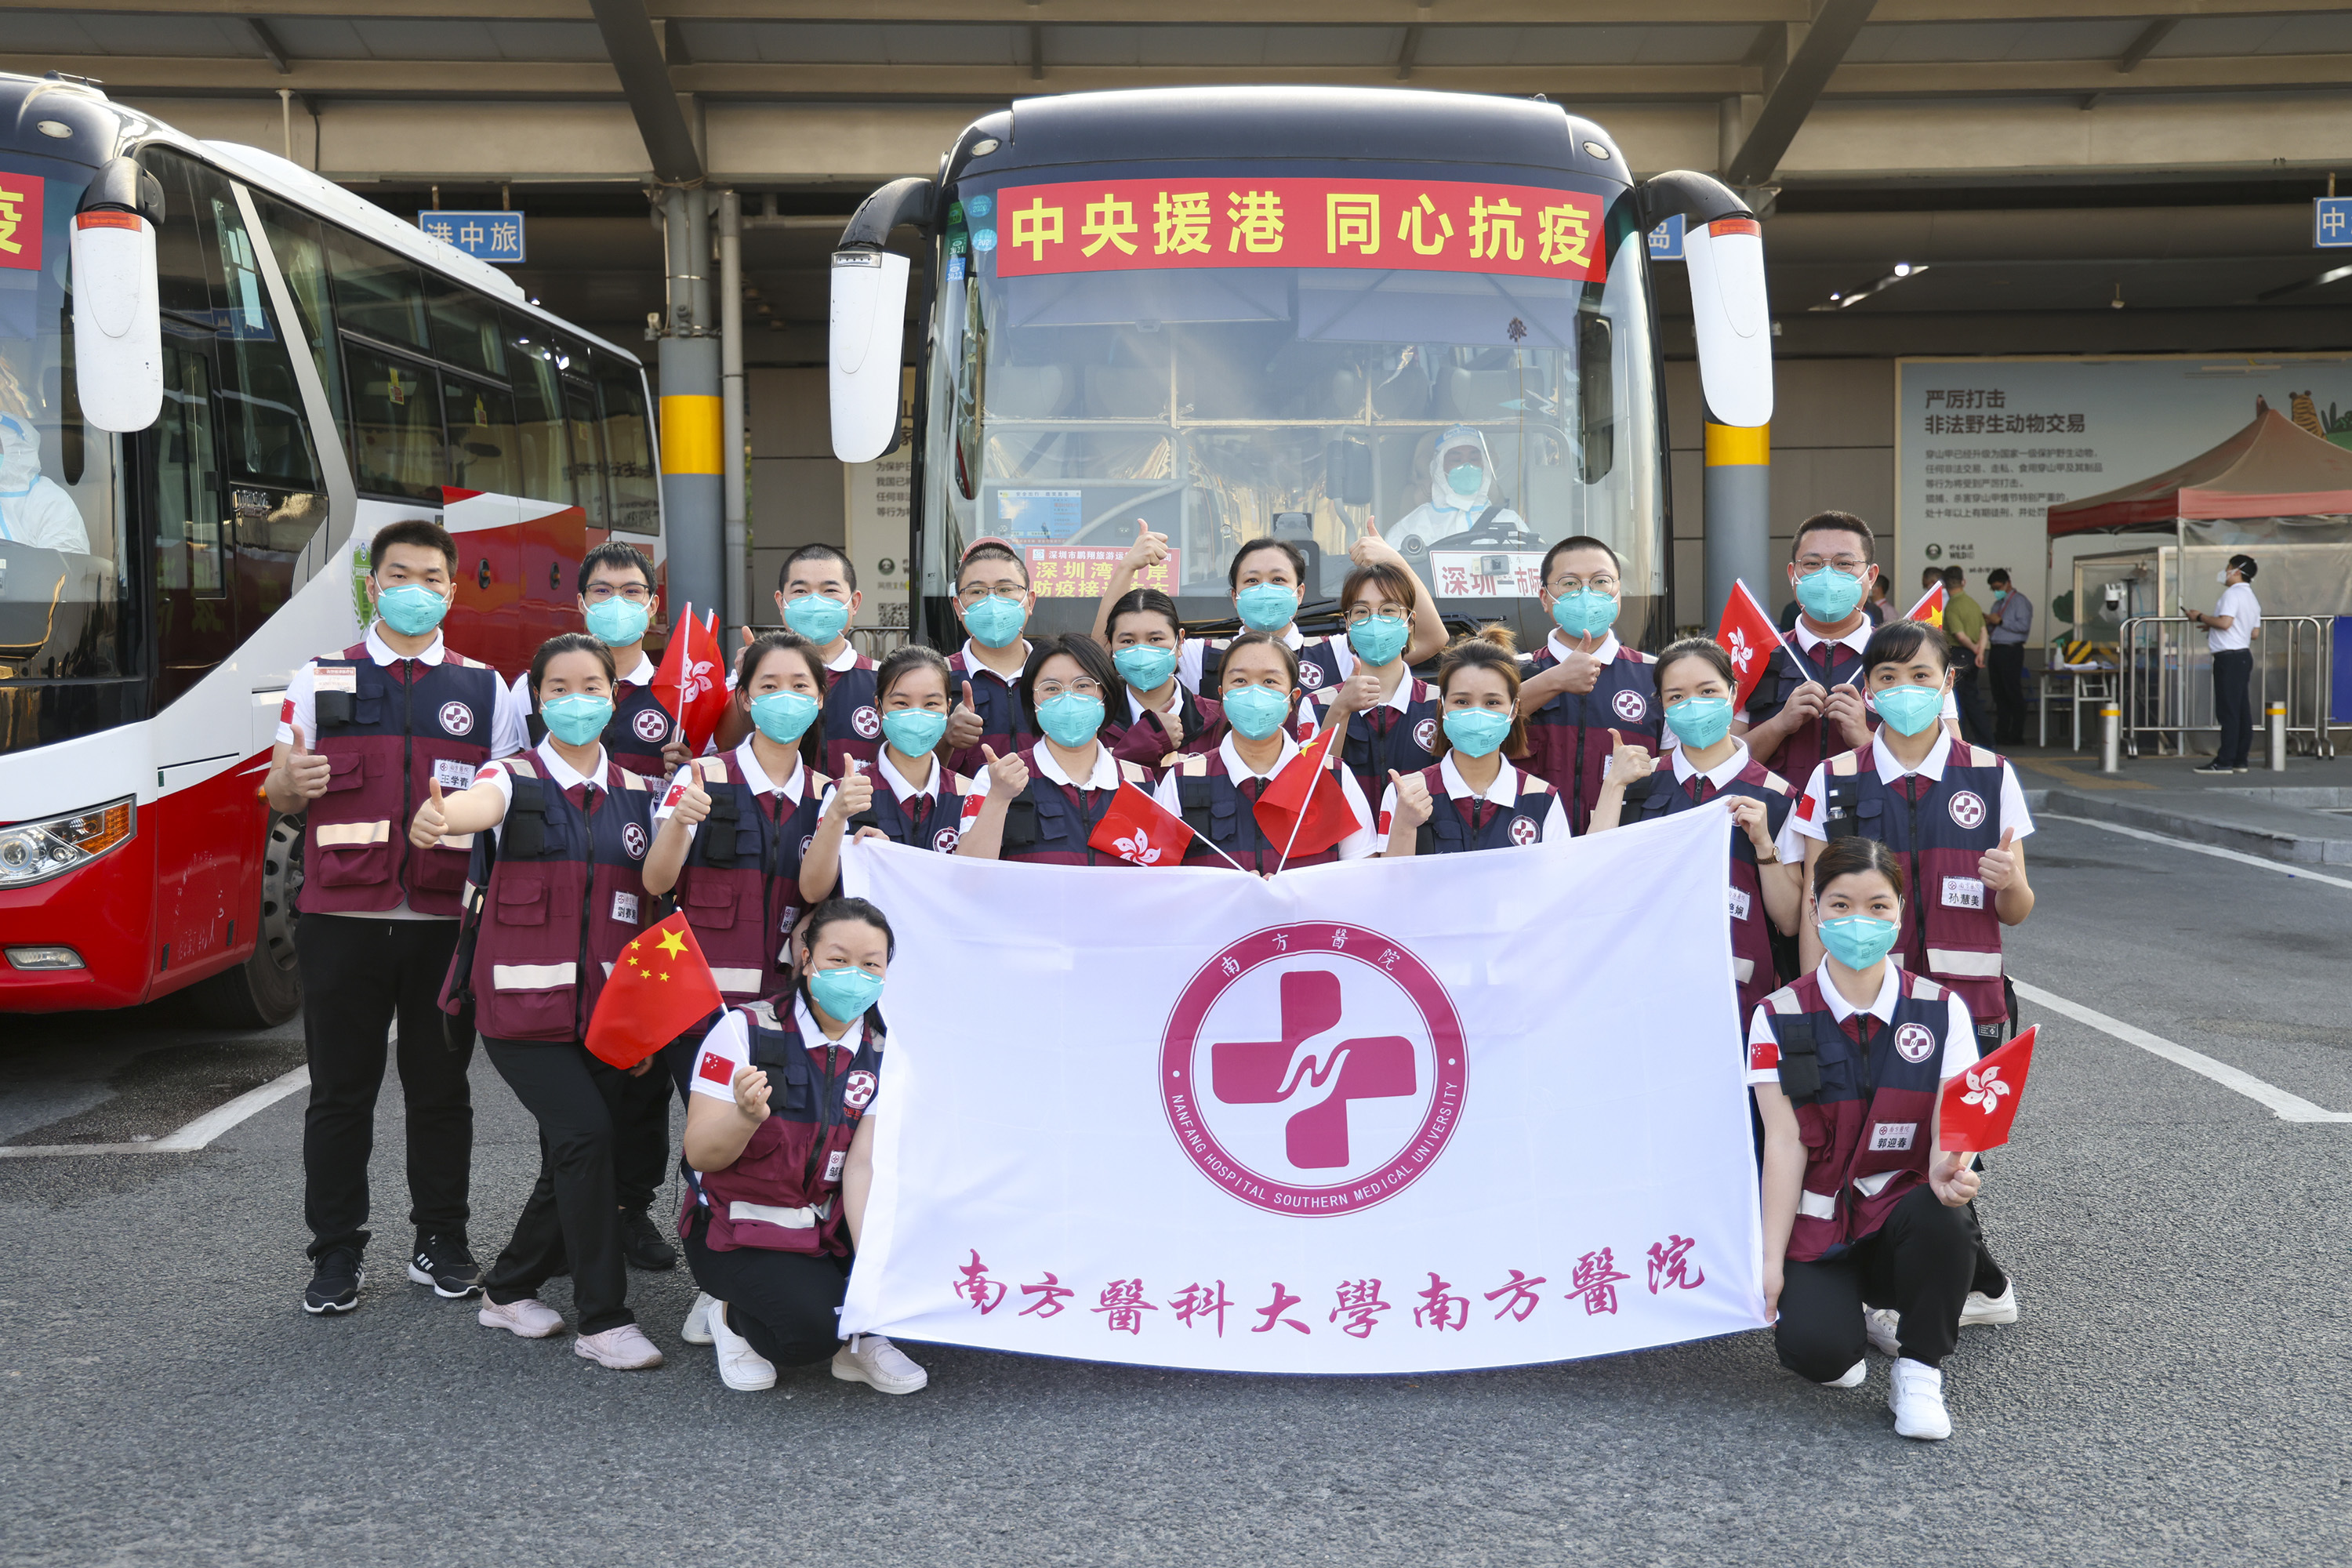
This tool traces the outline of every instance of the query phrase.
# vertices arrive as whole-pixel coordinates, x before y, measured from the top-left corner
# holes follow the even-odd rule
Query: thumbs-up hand
[[[310,750],[302,728],[297,724],[293,728],[291,747],[285,763],[287,779],[295,794],[306,799],[315,799],[326,793],[331,774],[331,764],[329,759]]]
[[[1655,758],[1642,746],[1625,742],[1619,731],[1613,728],[1608,731],[1613,745],[1603,775],[1605,784],[1628,786],[1650,775],[1655,769]]]
[[[1167,558],[1169,552],[1168,535],[1153,531],[1142,519],[1137,519],[1139,533],[1119,563],[1132,573],[1160,565]]]
[[[2013,885],[2019,879],[2020,868],[2014,847],[2018,830],[2011,826],[2004,831],[1998,847],[1985,851],[1979,861],[1979,877],[1988,890],[1997,893]]]
[[[870,808],[873,795],[872,777],[861,769],[857,759],[852,758],[847,761],[848,771],[837,784],[826,806],[825,816],[838,824],[844,824]]]
[[[418,847],[428,848],[437,847],[447,831],[444,796],[436,777],[430,782],[428,799],[419,806],[409,831],[410,841]]]
[[[712,804],[709,796],[702,786],[702,777],[699,768],[689,767],[683,775],[676,801],[667,807],[671,816],[689,826],[698,826],[708,816]]]
[[[1398,823],[1416,828],[1429,820],[1433,813],[1433,803],[1425,779],[1418,773],[1407,776],[1391,768],[1389,778],[1395,792],[1395,803],[1392,811],[1392,826]]]
[[[978,714],[971,682],[966,680],[961,683],[961,700],[951,710],[940,747],[950,754],[967,750],[980,742],[983,732],[982,721]]]
[[[1358,566],[1369,565],[1378,562],[1402,563],[1403,559],[1401,553],[1381,536],[1376,521],[1367,520],[1362,534],[1350,545],[1349,553],[1351,563]]]
[[[1019,753],[1015,751],[1000,759],[991,748],[983,746],[982,750],[989,778],[989,795],[993,798],[1009,802],[1024,793],[1029,782],[1029,772]]]

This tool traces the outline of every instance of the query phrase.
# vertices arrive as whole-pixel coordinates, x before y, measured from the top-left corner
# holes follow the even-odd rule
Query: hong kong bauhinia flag
[[[723,998],[683,912],[677,912],[642,931],[628,943],[605,983],[591,1018],[584,1044],[591,1054],[616,1068],[632,1068],[724,1005]]]
[[[1139,866],[1173,866],[1181,864],[1186,850],[1195,835],[1181,818],[1164,810],[1152,796],[1132,784],[1122,782],[1108,812],[1089,837],[1089,847]]]
[[[1735,580],[1715,639],[1731,658],[1737,681],[1734,708],[1744,706],[1754,687],[1761,679],[1780,639],[1772,616],[1742,581]]]
[[[2030,1067],[2038,1026],[2029,1028],[1966,1071],[1947,1081],[1941,1093],[1938,1145],[1946,1152],[1980,1152],[2001,1147],[2009,1139]]]
[[[711,621],[697,617],[689,602],[675,624],[669,643],[651,686],[658,700],[682,726],[683,737],[691,753],[700,754],[716,729],[727,701],[723,658]]]

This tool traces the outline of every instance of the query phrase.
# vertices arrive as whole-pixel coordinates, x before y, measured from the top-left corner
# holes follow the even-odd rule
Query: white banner
[[[1087,1360],[1239,1371],[1364,1374],[1505,1365],[1607,1353],[1762,1326],[1758,1206],[1728,932],[1727,812],[1717,807],[1589,838],[1468,855],[1320,866],[1263,880],[1221,868],[1103,869],[971,861],[867,842],[845,854],[847,888],[884,909],[898,943],[883,1002],[889,1037],[872,1192],[842,1329]]]

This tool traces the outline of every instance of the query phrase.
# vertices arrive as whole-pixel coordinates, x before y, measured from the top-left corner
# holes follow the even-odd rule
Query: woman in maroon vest
[[[1157,589],[1137,587],[1113,603],[1107,620],[1112,660],[1124,688],[1112,698],[1100,737],[1118,758],[1157,771],[1171,754],[1200,755],[1214,749],[1223,734],[1221,709],[1213,699],[1190,692],[1177,677],[1186,644],[1174,600]]]
[[[790,996],[730,1011],[705,1041],[694,1073],[684,1142],[693,1176],[679,1225],[690,1267],[708,1299],[686,1325],[688,1341],[714,1342],[722,1381],[740,1392],[772,1387],[778,1365],[805,1365],[831,1356],[833,1376],[898,1395],[925,1386],[927,1374],[880,1335],[840,1340],[835,1328],[872,1180],[873,1121],[886,1043],[877,1004],[896,944],[886,917],[865,900],[835,899],[815,908],[799,942],[799,983]]]
[[[954,707],[950,696],[952,673],[948,660],[928,646],[910,644],[890,652],[877,670],[877,701],[882,716],[883,749],[873,768],[859,767],[834,784],[824,801],[813,843],[802,863],[800,882],[804,902],[812,908],[836,891],[841,847],[846,836],[858,840],[868,837],[940,853],[956,853],[968,819],[977,816],[986,787],[949,768],[940,743]]]
[[[1558,791],[1523,761],[1516,768],[1506,757],[1526,758],[1531,742],[1522,700],[1521,671],[1506,628],[1491,625],[1479,636],[1456,641],[1442,661],[1436,684],[1442,728],[1433,742],[1437,763],[1410,773],[1391,768],[1379,819],[1384,855],[1389,858],[1499,848],[1568,838],[1571,830]]]
[[[1098,738],[1109,699],[1119,692],[1120,680],[1109,657],[1092,637],[1073,633],[1032,639],[1032,655],[1017,688],[1022,709],[1034,718],[1041,734],[1024,752],[999,756],[983,745],[990,782],[984,804],[963,836],[957,853],[977,858],[1043,864],[1127,866],[1126,859],[1091,847],[1090,839],[1124,783],[1149,789],[1153,775],[1137,763],[1118,760]]]
[[[648,900],[639,870],[650,840],[651,785],[607,759],[599,740],[612,716],[615,672],[610,650],[590,635],[563,634],[542,644],[530,667],[531,696],[550,731],[536,750],[487,764],[471,788],[444,800],[437,784],[410,826],[411,842],[426,847],[453,834],[475,834],[472,965],[467,975],[452,974],[447,1008],[469,987],[489,1060],[539,1123],[543,1163],[510,1240],[487,1277],[480,1323],[535,1340],[561,1331],[563,1320],[535,1297],[543,1282],[568,1264],[580,1321],[576,1352],[611,1369],[658,1367],[662,1359],[627,1309],[623,1222],[615,1191],[615,1125],[630,1109],[624,1073],[590,1055],[581,1044],[609,969],[646,922]],[[639,1076],[653,1068],[650,1058],[629,1071]]]

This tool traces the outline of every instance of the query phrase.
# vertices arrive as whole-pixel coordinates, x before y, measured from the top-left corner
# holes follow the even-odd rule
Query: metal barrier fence
[[[2143,735],[2153,737],[2152,748],[2158,755],[2185,755],[2189,735],[2221,733],[2213,705],[2211,661],[2204,630],[2179,616],[2126,618],[2119,626],[2118,655],[2123,740],[2127,756],[2140,756]],[[2304,755],[2332,759],[2336,753],[2331,728],[2334,618],[2311,616],[2265,616],[2261,622],[2249,700],[2257,730],[2262,730],[2272,702],[2285,703],[2288,748]]]

